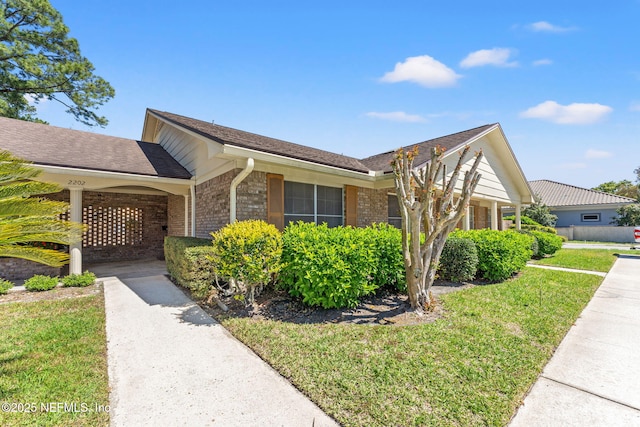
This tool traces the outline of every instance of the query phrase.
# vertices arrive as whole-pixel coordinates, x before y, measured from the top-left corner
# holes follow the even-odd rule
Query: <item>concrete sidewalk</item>
[[[510,423],[511,427],[536,426],[640,426],[640,257],[621,255],[577,321],[565,337]]]
[[[91,267],[104,283],[111,412],[111,426],[310,426],[337,426],[335,422],[250,350],[233,337],[165,277],[164,263],[153,262],[147,263],[125,263]]]

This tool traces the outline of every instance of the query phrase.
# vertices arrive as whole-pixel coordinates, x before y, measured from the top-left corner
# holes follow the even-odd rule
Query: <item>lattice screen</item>
[[[121,207],[86,206],[83,209],[82,223],[87,225],[87,229],[83,235],[83,247],[113,246],[120,245],[132,245],[141,244],[143,240],[143,208]],[[68,211],[58,215],[58,218],[65,221],[70,220],[70,214]]]
[[[139,208],[129,207],[85,206],[83,209],[83,223],[87,224],[88,228],[83,237],[83,247],[109,246],[124,245],[132,245],[141,244],[143,239],[143,210]]]

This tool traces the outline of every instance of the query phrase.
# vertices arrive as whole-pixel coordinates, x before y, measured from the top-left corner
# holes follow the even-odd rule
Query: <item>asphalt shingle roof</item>
[[[36,164],[105,171],[173,178],[191,179],[191,174],[158,144],[74,130],[0,117],[0,149],[9,151],[16,156],[30,161]]]
[[[538,180],[529,182],[534,195],[539,196],[542,202],[549,207],[577,206],[584,205],[615,204],[634,203],[635,199],[610,194],[594,190],[578,187],[549,180]]]
[[[417,166],[427,163],[430,159],[432,148],[440,145],[448,150],[452,150],[477,137],[498,124],[489,124],[483,126],[441,137],[425,141],[402,148],[406,150],[412,149],[415,145],[419,147],[418,155],[413,164]],[[396,150],[394,150],[363,159],[362,162],[373,170],[380,171],[387,173],[392,171],[391,163]]]
[[[171,113],[149,109],[151,113],[174,124],[222,144],[245,148],[286,157],[359,172],[368,173],[369,169],[358,159],[314,148],[227,127]]]

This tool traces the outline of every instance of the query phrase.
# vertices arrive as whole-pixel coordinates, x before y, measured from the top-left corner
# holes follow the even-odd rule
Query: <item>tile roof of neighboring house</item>
[[[430,160],[431,152],[431,148],[439,145],[449,150],[454,149],[479,136],[498,124],[490,124],[468,130],[445,136],[425,141],[402,148],[406,150],[412,149],[414,146],[418,146],[419,150],[417,158],[414,161],[414,165],[418,166],[426,163]],[[391,163],[396,150],[394,150],[366,158],[361,161],[373,170],[388,172],[392,171]]]
[[[358,159],[318,149],[239,130],[167,112],[149,109],[151,113],[167,121],[225,145],[229,145],[287,157],[364,173],[369,173],[369,168]]]
[[[584,205],[613,204],[635,203],[635,199],[610,194],[598,191],[560,183],[548,180],[538,180],[536,181],[530,181],[529,183],[535,196],[539,196],[542,202],[549,207],[577,206]]]
[[[40,124],[0,117],[0,149],[8,150],[16,156],[40,165],[56,166],[173,178],[191,179],[190,173],[183,167],[158,144],[145,142]]]

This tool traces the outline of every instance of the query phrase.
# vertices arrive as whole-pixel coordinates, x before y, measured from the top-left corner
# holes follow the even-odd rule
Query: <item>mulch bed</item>
[[[219,299],[229,310],[224,310],[214,301],[209,302],[203,301],[198,302],[201,307],[211,315],[218,320],[237,317],[249,317],[258,321],[264,319],[301,324],[334,323],[341,323],[402,326],[433,322],[444,314],[444,310],[438,298],[439,295],[474,286],[477,283],[456,283],[437,281],[432,287],[432,293],[436,301],[435,307],[430,311],[422,315],[417,315],[410,307],[407,295],[399,294],[393,290],[387,288],[379,289],[375,295],[367,296],[354,309],[326,309],[319,307],[311,307],[304,305],[300,299],[294,298],[284,291],[269,288],[257,297],[254,305],[247,305],[242,301],[229,297],[223,297]]]

